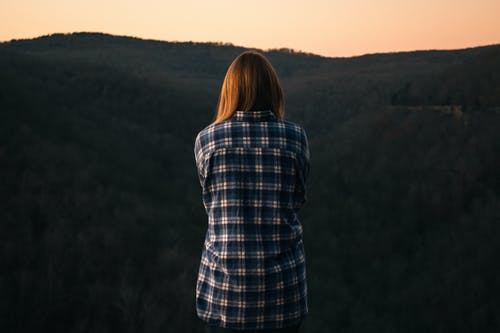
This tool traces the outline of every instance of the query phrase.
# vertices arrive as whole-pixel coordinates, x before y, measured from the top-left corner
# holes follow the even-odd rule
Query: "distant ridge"
[[[214,46],[231,47],[243,50],[244,49],[254,49],[263,52],[281,52],[297,54],[317,57],[326,58],[331,58],[328,57],[308,52],[297,50],[290,48],[273,48],[265,49],[250,47],[236,45],[230,42],[221,42],[209,41],[205,42],[187,41],[172,41],[146,38],[124,35],[116,35],[100,32],[89,32],[81,31],[83,32],[61,33],[53,33],[30,38],[13,39],[6,41],[0,43],[13,43],[23,41],[39,41],[47,39],[56,40],[60,38],[74,37],[79,38],[85,37],[96,38],[100,38],[108,41],[112,39],[116,42],[120,40],[129,42],[133,41],[153,43],[166,43],[182,45],[191,45],[204,46],[202,45]]]
[[[265,49],[250,47],[236,45],[230,42],[221,42],[209,41],[205,42],[187,41],[173,41],[154,39],[125,35],[117,35],[101,32],[80,31],[82,32],[60,33],[56,33],[46,34],[31,38],[16,38],[2,42],[0,44],[13,43],[32,40],[31,41],[48,39],[55,40],[59,38],[75,37],[79,38],[84,37],[98,37],[108,41],[112,39],[116,42],[120,40],[131,42],[133,40],[141,42],[156,43],[172,43],[182,45],[205,45],[212,46],[233,47],[239,49],[255,49],[266,53],[273,52],[282,52],[331,59],[346,59],[366,57],[376,57],[382,55],[411,55],[426,52],[465,52],[475,50],[486,49],[492,47],[498,47],[500,43],[453,49],[424,49],[408,51],[382,52],[376,52],[350,56],[325,56],[300,50],[296,50],[292,48],[271,48]]]

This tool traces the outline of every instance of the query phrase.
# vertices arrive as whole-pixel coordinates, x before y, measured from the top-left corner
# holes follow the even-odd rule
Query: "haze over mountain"
[[[219,91],[228,65],[244,48],[228,44],[204,43],[176,43],[86,32],[50,35],[0,43],[0,262],[0,332],[50,331],[55,332],[202,332],[194,310],[195,284],[207,220],[203,207],[193,154],[194,136],[213,119]],[[500,326],[498,315],[500,289],[498,282],[500,187],[500,44],[483,47],[444,51],[424,51],[376,54],[347,58],[328,58],[286,49],[263,51],[274,65],[285,89],[286,117],[304,126],[310,140],[311,160],[308,200],[301,212],[306,252],[310,310],[303,332],[438,332],[495,332]]]

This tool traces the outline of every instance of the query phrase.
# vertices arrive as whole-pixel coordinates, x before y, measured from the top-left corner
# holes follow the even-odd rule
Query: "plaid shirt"
[[[205,127],[196,137],[194,151],[204,206],[208,217],[208,228],[201,257],[196,288],[196,308],[198,317],[211,325],[237,329],[263,329],[280,328],[297,324],[308,312],[305,258],[302,236],[302,228],[297,213],[306,200],[306,182],[309,172],[309,153],[308,140],[304,129],[295,123],[277,118],[271,110],[236,111],[231,118],[219,123]]]

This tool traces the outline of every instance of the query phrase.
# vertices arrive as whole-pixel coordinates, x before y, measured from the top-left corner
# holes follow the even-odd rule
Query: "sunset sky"
[[[183,1],[153,0],[134,1],[128,0],[72,0],[0,0],[0,41],[23,38],[31,38],[46,34],[83,31],[100,32],[169,41],[226,42],[242,46],[264,49],[285,47],[332,57],[361,55],[368,53],[436,49],[453,49],[500,43],[500,0],[311,0],[257,0],[247,1],[227,0]]]

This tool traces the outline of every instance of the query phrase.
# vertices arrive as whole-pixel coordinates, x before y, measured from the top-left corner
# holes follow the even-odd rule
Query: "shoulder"
[[[280,120],[283,124],[287,131],[287,134],[294,138],[295,140],[304,145],[308,144],[307,134],[304,128],[304,127],[297,123],[293,122],[289,120]]]
[[[200,130],[196,136],[194,144],[194,152],[198,159],[202,158],[202,157],[207,155],[216,148],[219,143],[224,141],[224,139],[229,131],[228,130],[230,127],[230,122],[225,121],[214,124],[210,124]]]
[[[296,132],[301,134],[305,134],[305,129],[299,124],[286,119],[284,120],[279,120],[282,121],[285,125],[285,126],[292,130],[296,131]]]
[[[293,148],[298,154],[302,159],[309,160],[310,156],[308,136],[304,127],[297,123],[287,120],[280,120],[283,124],[287,130],[286,131],[288,140]]]
[[[230,125],[228,121],[225,121],[214,124],[211,124],[205,127],[201,130],[200,130],[196,136],[195,141],[195,146],[197,145],[202,147],[208,144],[212,141],[228,128],[229,124]]]

